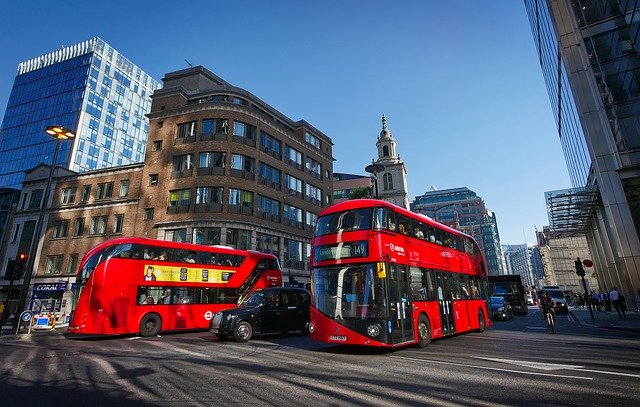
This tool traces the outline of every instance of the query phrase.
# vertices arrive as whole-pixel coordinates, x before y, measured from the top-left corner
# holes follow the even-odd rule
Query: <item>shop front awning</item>
[[[575,188],[545,192],[545,197],[551,230],[568,232],[573,231],[578,231],[582,232],[586,231],[588,226],[595,214],[596,209],[600,204],[599,191],[594,187],[586,188]]]

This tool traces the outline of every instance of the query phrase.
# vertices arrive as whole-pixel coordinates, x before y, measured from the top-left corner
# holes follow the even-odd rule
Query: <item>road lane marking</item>
[[[583,380],[594,380],[590,377],[586,377],[567,375],[554,374],[535,372],[531,372],[508,369],[499,368],[476,365],[463,364],[461,363],[446,362],[435,360],[426,359],[418,358],[413,358],[398,356],[389,356],[392,358],[409,360],[416,361],[427,362],[431,363],[471,368],[504,372],[513,373],[536,376],[541,376],[559,378],[563,378]]]
[[[495,358],[479,357],[475,356],[474,358],[522,366],[536,369],[549,371],[556,370],[571,370],[575,371],[597,373],[620,376],[640,378],[640,375],[636,374],[590,369],[586,369],[586,366],[558,364],[539,362],[522,361],[506,359]]]

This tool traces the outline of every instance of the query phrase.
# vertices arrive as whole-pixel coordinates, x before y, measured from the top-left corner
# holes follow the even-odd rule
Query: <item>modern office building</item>
[[[640,240],[638,236],[640,220],[640,77],[638,73],[640,47],[638,18],[640,7],[639,2],[619,1],[563,0],[524,0],[542,68],[572,184],[572,189],[547,193],[547,201],[551,231],[581,232],[586,235],[601,288],[608,290],[617,285],[629,298],[636,299],[635,293],[640,287]]]
[[[71,309],[71,290],[79,260],[95,245],[116,236],[136,236],[209,245],[223,245],[272,253],[279,257],[285,276],[290,276],[300,283],[309,282],[310,244],[318,214],[333,202],[332,176],[333,176],[332,140],[304,120],[293,121],[252,94],[225,81],[202,66],[165,74],[164,87],[153,93],[148,144],[144,163],[76,173],[58,171],[53,194],[47,207],[44,232],[39,241],[32,282],[59,288],[41,296],[30,295],[32,305],[63,315]],[[39,212],[43,185],[49,166],[42,165],[29,172],[11,230],[12,239],[0,260],[13,256],[25,247],[33,234],[33,217]]]
[[[517,245],[502,245],[502,250],[507,267],[506,272],[509,274],[520,275],[524,286],[528,288],[532,288],[537,285],[537,280],[535,276],[534,263],[534,247],[530,247],[526,244],[519,244]]]
[[[62,143],[56,164],[78,172],[142,162],[144,158],[149,122],[146,116],[151,106],[151,94],[159,87],[159,83],[98,37],[19,63],[0,132],[0,187],[20,188],[25,172],[40,163],[51,164],[56,141],[44,132],[46,126],[59,125],[75,130],[77,138],[72,142]]]
[[[474,192],[465,187],[449,189],[428,191],[424,194],[415,198],[411,205],[411,211],[429,216],[439,222],[463,231],[474,238],[478,243],[483,251],[490,275],[500,275],[506,273],[503,263],[503,258],[495,213],[487,209],[483,200]]]
[[[566,290],[576,293],[585,293],[581,277],[577,275],[574,262],[578,257],[582,260],[592,258],[585,234],[578,232],[555,231],[548,227],[544,227],[542,232],[536,231],[539,249],[541,254],[544,271],[544,277],[539,281],[539,285],[557,285]],[[585,280],[588,291],[594,290],[599,292],[600,288],[597,276],[597,268],[585,268]]]

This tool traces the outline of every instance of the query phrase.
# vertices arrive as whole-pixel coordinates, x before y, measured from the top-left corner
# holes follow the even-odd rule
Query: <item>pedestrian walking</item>
[[[613,287],[613,288],[609,294],[613,306],[616,310],[620,319],[624,318],[627,319],[625,310],[624,297],[617,289],[617,287]]]
[[[591,294],[591,301],[593,306],[599,311],[601,310],[600,308],[601,306],[599,298],[599,294],[594,291],[592,291]]]

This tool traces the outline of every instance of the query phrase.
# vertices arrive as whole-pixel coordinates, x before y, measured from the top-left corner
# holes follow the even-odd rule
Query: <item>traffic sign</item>
[[[582,262],[585,267],[591,267],[593,266],[593,262],[589,259],[584,259]]]

